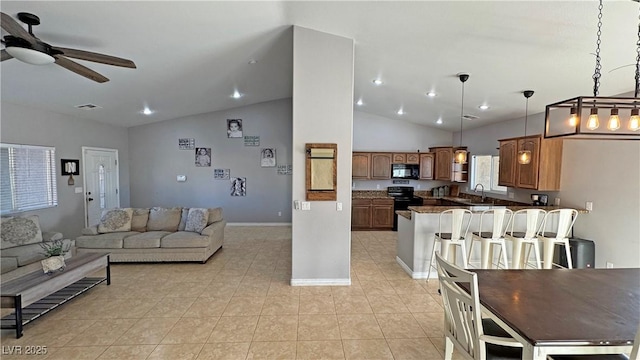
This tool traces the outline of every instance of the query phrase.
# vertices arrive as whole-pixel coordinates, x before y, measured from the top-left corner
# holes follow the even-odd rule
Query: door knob
[[[93,198],[87,198],[87,200],[88,202],[93,201]]]

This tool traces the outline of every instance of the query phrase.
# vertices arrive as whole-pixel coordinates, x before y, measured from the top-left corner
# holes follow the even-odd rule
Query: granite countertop
[[[399,216],[401,216],[409,220],[411,220],[412,211],[408,210],[397,210],[396,213]]]
[[[355,190],[353,191],[352,192],[352,199],[393,199],[393,197],[388,196],[386,190]]]

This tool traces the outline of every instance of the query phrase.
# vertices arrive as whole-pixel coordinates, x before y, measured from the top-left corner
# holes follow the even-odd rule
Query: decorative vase
[[[65,261],[64,256],[60,255],[58,256],[52,256],[41,261],[42,267],[45,274],[52,273],[56,271],[64,271],[65,267]]]

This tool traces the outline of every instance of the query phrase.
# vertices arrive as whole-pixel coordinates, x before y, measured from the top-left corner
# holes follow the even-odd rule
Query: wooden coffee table
[[[110,285],[110,268],[109,255],[101,253],[87,253],[74,256],[66,261],[66,267],[64,271],[45,275],[42,270],[33,272],[0,285],[1,308],[14,308],[14,313],[1,318],[1,329],[16,329],[16,338],[21,338],[23,330],[23,326],[45,314],[97,285],[103,282]],[[104,268],[106,273],[104,277],[86,277],[90,274]]]

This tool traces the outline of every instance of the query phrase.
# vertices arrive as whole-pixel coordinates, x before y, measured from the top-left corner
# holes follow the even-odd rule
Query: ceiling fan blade
[[[98,73],[86,67],[64,57],[60,55],[54,55],[55,63],[75,73],[90,79],[99,83],[103,83],[109,81],[109,79]]]
[[[111,65],[130,68],[137,68],[134,62],[130,60],[102,54],[81,50],[65,48],[57,47],[53,47],[54,50],[57,50],[62,52],[64,56],[68,57],[73,58]]]
[[[36,43],[36,38],[32,35],[10,16],[4,13],[5,12],[0,12],[0,26],[10,34],[16,37],[22,38],[32,44]]]
[[[13,58],[11,55],[6,52],[7,51],[3,49],[0,53],[1,57],[0,61],[4,61]]]

